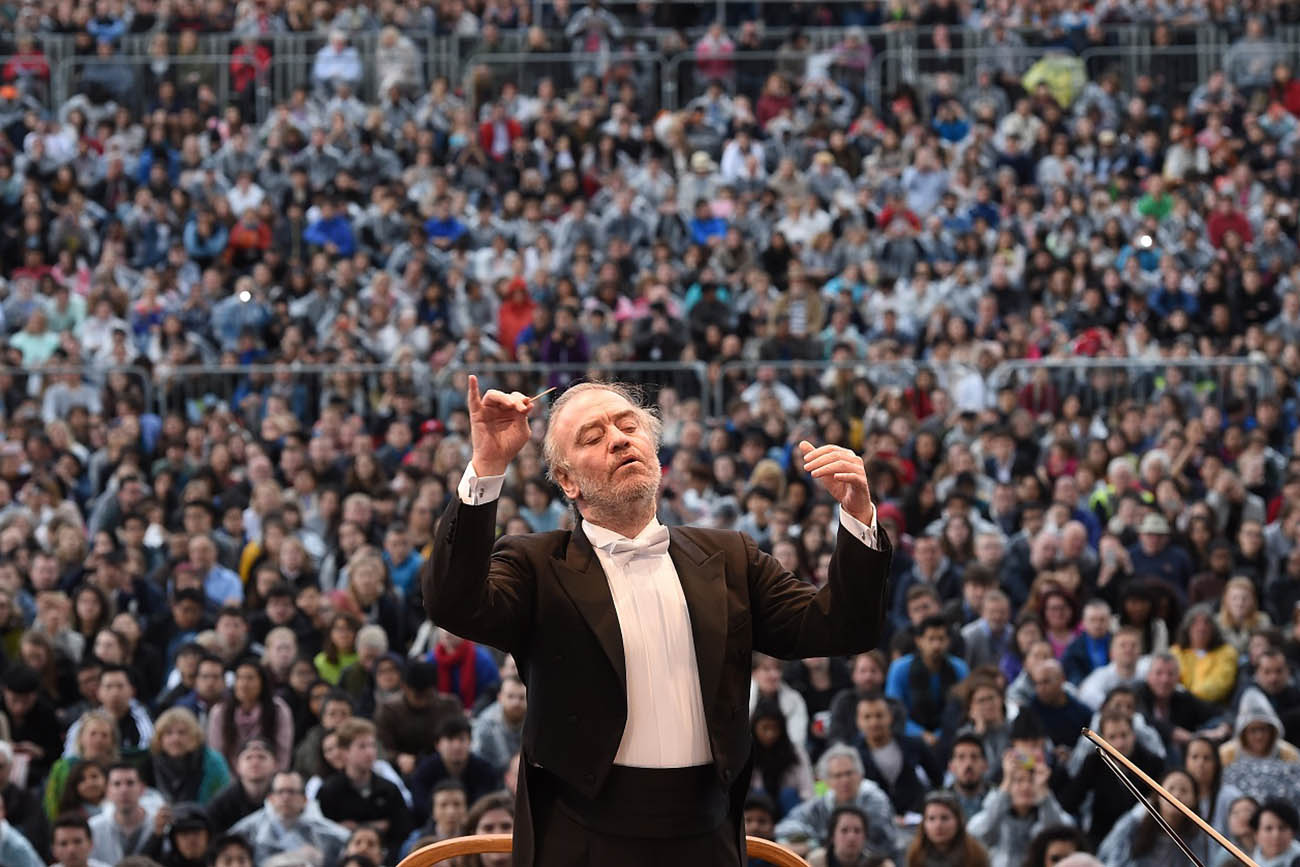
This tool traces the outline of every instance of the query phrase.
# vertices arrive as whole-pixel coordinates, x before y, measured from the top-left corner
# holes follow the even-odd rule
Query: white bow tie
[[[617,557],[624,562],[640,557],[660,556],[668,552],[670,538],[668,527],[661,524],[654,530],[635,539],[621,539],[603,546],[611,556]]]

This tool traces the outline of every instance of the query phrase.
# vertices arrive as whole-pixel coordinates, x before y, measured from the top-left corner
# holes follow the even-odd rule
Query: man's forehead
[[[577,395],[561,407],[558,417],[553,417],[551,423],[555,426],[557,434],[564,435],[576,434],[577,430],[591,422],[596,422],[631,411],[636,411],[637,407],[620,394],[604,388],[587,390]]]

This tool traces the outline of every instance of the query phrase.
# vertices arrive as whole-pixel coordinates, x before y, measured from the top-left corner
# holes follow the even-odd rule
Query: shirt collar
[[[629,539],[623,535],[613,530],[606,528],[584,519],[581,527],[594,548],[607,548],[616,542]],[[650,521],[634,539],[648,538],[652,534],[660,530],[660,522],[653,515]]]

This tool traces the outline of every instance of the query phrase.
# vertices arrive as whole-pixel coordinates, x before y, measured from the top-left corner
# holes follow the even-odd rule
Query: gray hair
[[[816,774],[818,780],[826,780],[828,776],[830,763],[836,759],[845,758],[850,760],[856,773],[860,776],[865,776],[865,769],[861,757],[856,749],[845,744],[840,743],[829,747],[822,755],[817,763]]]
[[[551,405],[542,447],[542,455],[547,477],[554,483],[557,470],[566,470],[569,466],[563,455],[563,449],[556,440],[554,422],[567,403],[582,393],[597,390],[610,391],[622,397],[638,411],[651,436],[655,450],[658,450],[662,434],[662,420],[654,409],[643,404],[643,391],[639,386],[620,382],[583,382],[568,388]]]

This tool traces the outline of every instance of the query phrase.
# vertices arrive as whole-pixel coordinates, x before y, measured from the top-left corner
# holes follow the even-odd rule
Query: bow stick
[[[1102,751],[1102,757],[1126,785],[1131,785],[1115,764],[1117,762],[1145,783],[1247,867],[1260,867],[1233,843],[1138,767],[1097,733],[1085,727],[1081,733]],[[1198,861],[1175,832],[1162,821],[1158,810],[1139,794],[1139,799],[1154,815],[1180,848],[1194,861]]]

